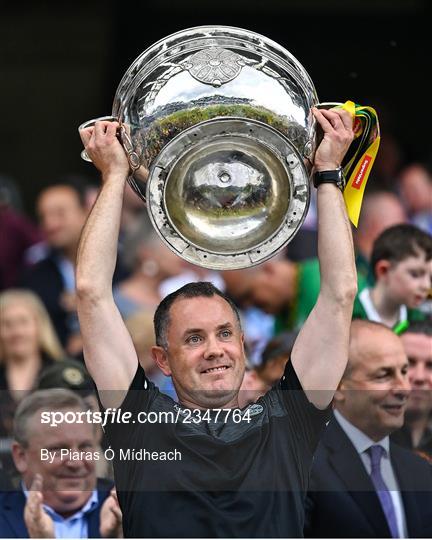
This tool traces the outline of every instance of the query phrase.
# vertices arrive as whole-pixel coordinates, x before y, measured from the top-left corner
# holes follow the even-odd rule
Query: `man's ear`
[[[346,386],[344,380],[341,380],[336,391],[334,395],[334,401],[335,405],[344,403],[345,399],[345,394]]]
[[[151,354],[153,359],[161,371],[167,376],[171,376],[171,371],[168,360],[167,354],[164,348],[157,346],[152,346],[151,350]]]
[[[375,265],[375,276],[378,278],[384,277],[388,272],[391,266],[391,262],[383,259],[384,260],[379,260]]]
[[[25,448],[17,442],[15,440],[12,444],[12,455],[14,463],[16,468],[20,474],[24,474],[27,470],[28,466],[27,459],[27,454]]]

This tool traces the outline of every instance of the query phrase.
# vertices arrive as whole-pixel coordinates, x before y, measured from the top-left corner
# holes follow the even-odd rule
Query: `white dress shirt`
[[[401,537],[406,538],[407,536],[406,522],[402,498],[394,471],[391,462],[389,450],[389,438],[388,436],[378,442],[374,441],[352,424],[338,411],[334,410],[335,418],[354,446],[362,461],[369,476],[372,469],[370,456],[367,450],[374,445],[380,445],[385,451],[381,460],[381,471],[382,477],[391,495],[396,515],[398,530]]]

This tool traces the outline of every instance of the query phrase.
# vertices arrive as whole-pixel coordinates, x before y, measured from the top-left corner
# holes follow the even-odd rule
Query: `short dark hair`
[[[214,296],[218,296],[226,301],[230,306],[241,328],[240,316],[237,308],[233,301],[210,282],[193,282],[185,285],[179,289],[168,295],[161,301],[154,314],[154,327],[156,344],[164,348],[168,347],[167,338],[167,331],[170,320],[169,317],[170,308],[176,300],[200,297],[205,297],[210,298]]]
[[[57,179],[56,181],[44,186],[39,193],[38,198],[47,191],[53,188],[61,188],[66,187],[73,191],[81,208],[86,208],[86,198],[87,190],[94,184],[87,183],[85,179],[78,176],[70,175],[66,175]]]
[[[410,224],[400,224],[390,227],[381,233],[374,243],[371,258],[371,267],[376,277],[375,271],[376,265],[380,260],[387,260],[394,263],[397,263],[411,256],[417,256],[421,252],[425,253],[426,260],[432,259],[432,237],[427,233],[415,226]]]
[[[401,335],[412,333],[417,334],[424,334],[430,337],[432,336],[432,321],[427,319],[420,321],[414,321],[409,323],[407,328]]]

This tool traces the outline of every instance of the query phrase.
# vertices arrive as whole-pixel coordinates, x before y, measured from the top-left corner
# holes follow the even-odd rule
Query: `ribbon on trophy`
[[[353,128],[355,137],[346,155],[342,164],[347,181],[343,194],[349,218],[353,224],[357,227],[364,193],[368,178],[377,154],[380,142],[380,131],[377,113],[372,107],[358,105],[351,101],[346,101],[341,107],[349,112],[354,119],[354,124]]]

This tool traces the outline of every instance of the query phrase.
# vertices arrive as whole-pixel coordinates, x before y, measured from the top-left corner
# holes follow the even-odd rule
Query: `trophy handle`
[[[353,128],[355,133],[357,132],[360,126],[368,130],[368,135],[371,130],[369,123],[367,125],[364,121],[363,115],[358,114],[357,108],[361,106],[352,105],[355,107],[354,112],[354,124]],[[327,110],[336,107],[343,107],[345,103],[337,102],[323,102],[316,105],[316,109],[325,109]],[[322,129],[319,127],[318,125],[318,129]],[[365,107],[361,107],[362,109]],[[323,135],[322,131],[321,132]]]
[[[94,126],[97,121],[102,121],[119,122],[120,126],[117,136],[127,155],[132,174],[140,168],[140,160],[138,155],[135,151],[129,134],[129,130],[127,124],[122,124],[118,118],[113,116],[105,116],[89,120],[83,123],[79,126],[78,131],[90,127]],[[88,162],[92,161],[84,149],[81,153],[81,158]]]
[[[315,106],[319,109],[329,109],[333,107],[339,107],[349,105],[354,116],[353,132],[354,130],[354,139],[349,148],[342,162],[345,175],[348,179],[353,174],[358,164],[364,158],[366,151],[370,154],[368,158],[371,167],[379,147],[380,137],[380,131],[378,117],[375,110],[372,107],[359,105],[347,100],[346,104],[338,103],[321,103]],[[317,130],[318,140],[323,133],[318,126]]]
[[[318,104],[314,106],[319,109],[329,109],[343,105],[343,103],[339,102],[323,102]]]

